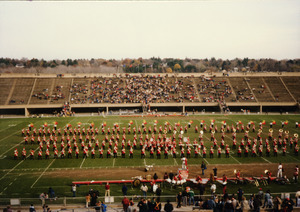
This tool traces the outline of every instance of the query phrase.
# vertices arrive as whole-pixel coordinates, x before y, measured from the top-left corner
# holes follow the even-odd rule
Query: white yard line
[[[4,177],[5,177],[11,172],[17,168],[20,164],[24,162],[24,160],[21,161],[15,166],[11,169],[3,176],[0,178],[1,181]],[[2,193],[2,192],[1,191],[1,193]]]
[[[53,160],[46,168],[38,178],[31,186],[32,189],[33,187],[44,174],[53,163],[56,159],[53,159]]]
[[[21,133],[19,129],[17,132],[16,130],[16,132],[9,135],[4,138],[1,139],[0,142],[18,133]]]
[[[234,159],[234,160],[240,164],[243,164],[237,160],[237,159],[230,155],[230,157]]]
[[[300,162],[300,160],[299,160],[296,158],[291,156],[287,153],[286,155],[290,157],[299,162]]]
[[[174,158],[173,157],[174,163],[174,165],[180,165],[176,162],[178,161]]]
[[[115,157],[113,160],[113,168],[115,165]]]
[[[203,159],[209,166],[210,163],[204,158]]]
[[[271,162],[265,158],[263,157],[261,157],[262,159],[269,163],[273,163]]]
[[[22,139],[22,141],[11,148],[6,151],[0,155],[0,158],[5,154],[14,148],[20,145],[23,141]]]
[[[82,166],[86,158],[84,158],[80,166],[81,169],[82,167]]]
[[[144,164],[146,167],[146,159],[144,159]]]
[[[17,167],[22,163],[25,161],[23,160],[21,161],[14,167],[8,171],[5,175],[0,178],[0,180],[1,180],[11,172],[17,168],[15,167]],[[30,155],[30,154],[26,157],[27,159]],[[36,150],[35,148],[35,151],[39,148],[39,146]]]

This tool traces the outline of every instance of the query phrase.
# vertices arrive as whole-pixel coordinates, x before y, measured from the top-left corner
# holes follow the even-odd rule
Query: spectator
[[[173,210],[173,206],[170,202],[170,200],[167,200],[167,202],[164,207],[164,211],[167,212],[172,212]]]
[[[96,212],[100,212],[101,210],[101,201],[100,201],[96,203],[95,210]]]
[[[130,198],[129,203],[128,212],[133,212],[134,210],[133,206],[134,204],[133,200],[134,199]]]
[[[88,192],[85,198],[86,200],[86,208],[88,208],[90,204],[91,197],[89,193]]]
[[[45,199],[47,199],[48,198],[46,193],[41,193],[39,197],[42,202],[42,205],[46,204],[45,203]]]
[[[125,183],[124,183],[122,187],[122,192],[125,197],[127,195],[127,191],[128,189]]]
[[[186,191],[190,188],[189,187],[185,187],[187,188],[183,190],[182,195],[182,206],[187,206],[188,192]]]
[[[55,194],[54,190],[50,187],[48,191],[48,192],[50,196],[50,198],[55,198]]]
[[[278,196],[276,196],[274,202],[274,207],[273,208],[275,212],[277,212],[281,211],[281,207],[282,201]]]
[[[138,207],[140,212],[147,212],[148,210],[147,203],[146,205],[146,200],[143,198],[141,198],[141,199],[137,206]]]
[[[156,200],[155,204],[154,209],[155,212],[160,212],[162,207],[159,196]]]
[[[216,188],[216,184],[212,184],[210,190],[211,190],[211,194],[213,198],[215,196]]]
[[[144,182],[140,189],[142,190],[143,194],[143,195],[146,199],[147,195],[148,187],[147,186]]]
[[[239,203],[236,199],[234,195],[233,194],[231,198],[234,209],[234,210],[238,210],[236,209],[239,208]]]
[[[129,200],[125,195],[122,201],[123,208],[124,212],[127,212],[127,210],[129,206]]]
[[[200,184],[199,187],[200,196],[201,198],[204,194],[205,190],[205,186],[202,184]]]
[[[149,211],[153,211],[154,209],[156,200],[154,196],[151,201],[149,198],[147,203],[148,209]]]
[[[260,211],[260,207],[262,204],[258,196],[256,195],[253,201],[254,212],[259,212]]]
[[[203,160],[201,166],[202,171],[202,175],[204,175],[204,170],[208,169],[207,168],[205,163],[204,162]]]
[[[224,209],[225,212],[229,212],[234,211],[234,207],[231,199],[230,198],[226,198],[225,200]]]
[[[158,178],[157,174],[155,173],[153,177],[154,180],[156,181]]]
[[[97,198],[98,198],[97,192],[92,192],[90,204],[91,206],[95,206],[97,202]]]
[[[282,203],[282,210],[288,212],[294,211],[293,210],[294,203],[292,199],[288,198],[286,198]]]
[[[295,195],[296,199],[296,206],[299,207],[300,205],[300,191],[297,191]]]
[[[241,204],[240,202],[241,208],[242,211],[246,211],[250,210],[250,207],[249,203],[245,197],[243,195],[242,199]]]
[[[193,206],[195,202],[194,199],[195,194],[193,190],[191,188],[189,192],[188,191],[189,199],[189,204],[190,206],[192,201],[193,203],[192,204]]]
[[[242,200],[242,199],[244,192],[240,187],[237,192],[238,196],[238,198],[239,204]]]
[[[36,212],[35,208],[32,203],[29,208],[29,212]]]
[[[266,194],[265,195],[264,201],[263,208],[267,207],[269,200],[270,198],[271,200],[270,190],[267,190]],[[258,198],[258,195],[257,196]]]
[[[77,185],[73,184],[72,189],[73,197],[76,197],[76,186]]]
[[[102,212],[106,212],[107,210],[107,206],[104,201],[102,201],[101,208]]]
[[[160,197],[161,195],[162,189],[161,191],[160,185],[157,185],[157,188],[155,194],[156,192],[156,196]]]
[[[108,182],[107,183],[105,186],[105,196],[109,196],[110,198],[110,186]]]
[[[181,208],[182,197],[182,193],[180,191],[179,194],[177,196],[177,204],[176,208]]]
[[[213,211],[216,207],[216,204],[214,200],[213,201],[213,197],[209,197],[211,198],[207,201],[207,208],[209,209],[213,209]]]
[[[263,188],[259,188],[259,190],[258,195],[261,201],[262,201],[264,194],[263,190],[261,189]]]

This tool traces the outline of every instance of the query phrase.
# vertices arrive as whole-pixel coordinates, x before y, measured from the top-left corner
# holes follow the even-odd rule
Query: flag
[[[243,123],[239,120],[238,123],[241,124]]]
[[[131,121],[130,119],[129,124],[132,125],[133,123],[132,119]]]
[[[211,123],[214,123],[215,121],[216,120],[211,120]]]
[[[250,124],[254,124],[254,122],[252,121],[250,121]]]
[[[167,121],[164,123],[167,125],[169,125],[169,122]]]
[[[265,125],[266,123],[265,119],[264,121],[263,119],[262,124]]]
[[[154,123],[157,124],[159,122],[156,120],[154,120]]]
[[[272,124],[275,125],[276,125],[276,121],[273,120]]]
[[[54,125],[57,125],[59,123],[56,121],[55,120]]]
[[[47,127],[48,125],[46,121],[44,124],[44,127]]]
[[[188,122],[191,124],[193,124],[193,121],[191,120]]]
[[[73,126],[72,125],[68,123],[67,126],[69,127]]]
[[[177,126],[180,126],[180,122],[174,124]]]
[[[83,123],[79,122],[76,124],[80,126],[80,125]]]
[[[103,124],[103,126],[106,126],[107,125],[105,121]],[[117,125],[116,124],[116,126],[117,126]]]
[[[32,123],[30,123],[30,127],[34,127],[34,124]]]
[[[143,120],[143,124],[146,125],[147,124],[146,120]]]
[[[94,127],[94,123],[93,122],[90,124],[93,128]]]
[[[288,124],[288,120],[287,119],[284,123],[286,126]]]
[[[204,123],[206,121],[202,120],[201,119],[201,123]]]
[[[224,124],[227,122],[224,120],[221,122]]]

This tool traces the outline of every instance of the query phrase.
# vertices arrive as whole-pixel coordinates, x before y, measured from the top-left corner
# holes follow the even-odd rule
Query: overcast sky
[[[232,59],[237,57],[287,59],[300,58],[300,0],[233,0],[223,1],[205,0],[203,1],[166,1],[162,2],[152,1],[122,1],[100,2],[43,2],[39,1],[9,2],[0,2],[0,57],[21,58],[68,59],[113,58],[117,59],[126,58],[149,58],[153,56],[164,58],[168,57],[179,58],[212,58]]]

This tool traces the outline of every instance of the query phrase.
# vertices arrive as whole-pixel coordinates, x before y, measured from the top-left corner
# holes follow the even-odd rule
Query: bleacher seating
[[[70,89],[71,98],[70,103],[73,104],[83,104],[88,103],[89,96],[90,92],[90,79],[82,78],[75,78]]]
[[[4,78],[0,80],[0,88],[1,92],[0,93],[0,105],[5,105],[8,97],[11,91],[13,83],[15,79],[11,78]]]
[[[9,101],[10,106],[11,105],[22,104],[27,104],[32,90],[35,79],[33,78],[17,78],[16,81],[16,83],[13,89],[14,89],[11,97]]]
[[[300,88],[299,90],[300,77],[282,77],[283,80],[285,84],[294,97],[299,103],[300,101]]]
[[[54,82],[54,87],[51,96],[50,103],[53,104],[62,104],[69,101],[70,90],[71,84],[72,79],[56,78]]]
[[[219,103],[241,102],[245,103],[249,102],[253,103],[268,102],[295,102],[290,93],[298,100],[300,100],[300,91],[298,88],[300,77],[282,77],[283,83],[279,77],[259,77],[255,76],[227,77],[208,77],[158,76],[127,75],[122,77],[120,76],[106,77],[102,76],[96,77],[40,78],[42,77],[32,78],[2,78],[0,83],[1,95],[0,105],[11,104],[9,105],[42,104],[63,104],[70,101],[70,104],[83,104],[108,103],[112,104],[131,103],[181,103],[185,104],[194,103]]]
[[[33,92],[30,102],[30,104],[47,104],[51,96],[52,87],[54,82],[54,79],[48,78],[38,78],[36,81],[36,83]]]
[[[241,102],[246,102],[244,101],[251,102],[255,102],[256,100],[251,91],[251,88],[249,88],[244,78],[242,77],[232,77],[230,78],[229,79],[231,84],[233,88],[236,95],[237,100]]]
[[[256,98],[259,102],[274,102],[275,100],[272,96],[264,82],[261,77],[253,77],[249,78],[245,78],[249,84]]]
[[[279,77],[265,77],[264,79],[273,94],[274,98],[275,96],[275,101],[280,102],[292,102],[294,101],[292,97],[291,97],[289,93],[284,86]]]

